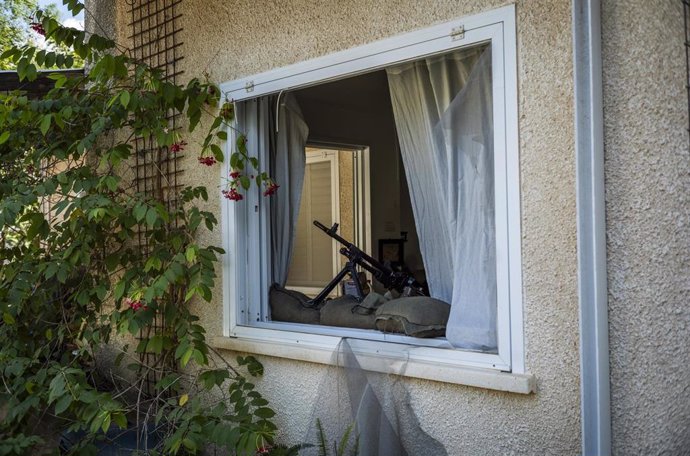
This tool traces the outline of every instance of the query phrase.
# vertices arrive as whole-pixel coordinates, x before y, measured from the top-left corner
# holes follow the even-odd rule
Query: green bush
[[[210,442],[240,453],[251,453],[274,440],[273,412],[249,379],[262,374],[262,365],[252,357],[238,358],[238,367],[217,364],[201,327],[187,305],[193,299],[211,300],[220,248],[196,242],[199,227],[211,230],[218,224],[214,214],[200,209],[198,203],[209,198],[205,187],[188,187],[166,198],[138,193],[132,179],[126,178],[134,164],[132,138],[151,138],[164,154],[181,153],[187,145],[182,132],[170,129],[167,120],[172,112],[187,121],[189,133],[208,123],[205,139],[198,146],[200,167],[224,160],[221,146],[227,139],[227,124],[233,120],[234,107],[220,99],[218,86],[195,78],[182,87],[166,81],[161,74],[117,49],[111,40],[66,27],[38,12],[32,28],[68,54],[26,46],[9,48],[0,59],[16,67],[22,81],[36,79],[38,66],[69,68],[74,63],[73,52],[91,68],[83,77],[70,78],[54,73],[54,87],[42,99],[30,99],[20,91],[0,96],[0,344],[0,409],[0,454],[36,454],[45,423],[58,430],[82,431],[87,436],[71,450],[76,454],[94,454],[94,442],[112,427],[126,428],[143,422],[155,424],[165,435],[159,454],[194,453]],[[235,151],[230,158],[235,173],[224,194],[233,200],[253,183],[246,176],[255,174],[255,185],[273,185],[256,160],[247,156],[245,137],[239,133]],[[131,371],[131,383],[120,382],[97,369],[99,348],[116,340],[138,340],[136,347],[122,347],[116,362]],[[74,13],[84,7],[75,0],[64,0]],[[153,378],[155,384],[147,388],[145,380]]]

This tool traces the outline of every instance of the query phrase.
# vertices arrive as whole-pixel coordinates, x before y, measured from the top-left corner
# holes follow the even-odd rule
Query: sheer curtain
[[[268,167],[261,163],[281,188],[269,199],[271,242],[271,282],[284,286],[287,279],[289,265],[294,243],[295,228],[298,215],[305,168],[305,149],[309,130],[296,99],[291,93],[279,97],[275,95],[266,96],[244,102],[238,103],[237,112],[238,128],[247,135],[249,149],[268,159]]]
[[[456,347],[489,351],[496,350],[496,273],[491,54],[489,45],[399,65],[387,70],[388,79],[396,126],[427,278],[432,296],[452,304],[446,333],[448,341]]]
[[[340,446],[344,436],[349,432],[349,441],[343,454],[354,454],[355,442],[359,443],[357,455],[362,456],[447,456],[448,452],[442,443],[431,436],[422,427],[404,375],[408,365],[409,357],[390,358],[361,355],[363,348],[369,345],[369,341],[343,338],[334,352],[332,360],[316,390],[316,398],[304,437],[301,441],[315,445],[300,452],[301,456],[318,456],[322,454],[319,444],[323,435],[329,448],[333,448],[334,441]]]

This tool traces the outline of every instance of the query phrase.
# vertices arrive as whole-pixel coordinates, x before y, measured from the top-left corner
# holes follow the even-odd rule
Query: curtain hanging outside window
[[[392,67],[387,72],[396,126],[427,278],[432,296],[452,304],[446,332],[447,339],[454,347],[487,351],[496,351],[496,273],[491,51],[490,45],[458,51]]]
[[[305,169],[305,150],[308,134],[308,127],[304,120],[298,104],[294,96],[289,93],[280,97],[280,105],[277,106],[279,96],[273,95],[238,103],[237,110],[238,129],[247,134],[249,150],[265,151],[268,158],[268,172],[280,187],[274,195],[267,199],[270,205],[271,257],[271,282],[284,286],[286,281],[294,243],[295,228],[298,215]]]

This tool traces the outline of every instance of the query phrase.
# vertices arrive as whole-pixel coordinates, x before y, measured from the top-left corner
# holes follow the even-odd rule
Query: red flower
[[[136,312],[136,311],[143,310],[148,310],[148,306],[143,304],[141,300],[133,300],[129,298],[124,298],[123,303]]]
[[[215,164],[216,163],[216,159],[212,156],[208,156],[206,157],[199,157],[198,159],[199,163],[203,164],[207,166],[211,166]]]
[[[243,195],[238,192],[236,188],[231,188],[228,190],[223,190],[222,193],[225,198],[234,201],[239,201],[243,200]]]
[[[170,148],[170,151],[175,153],[180,152],[184,150],[184,146],[188,145],[187,144],[185,141],[181,141],[179,142],[173,143]]]
[[[241,173],[239,171],[235,170],[233,170],[229,175],[231,178],[236,179],[240,176]]]
[[[45,37],[46,36],[46,32],[42,24],[38,22],[33,22],[30,24],[30,28],[34,31],[40,35]]]
[[[263,196],[271,196],[275,194],[277,190],[280,186],[273,182],[271,182],[263,193]]]
[[[271,447],[269,446],[262,446],[256,450],[256,456],[266,456],[270,454]]]

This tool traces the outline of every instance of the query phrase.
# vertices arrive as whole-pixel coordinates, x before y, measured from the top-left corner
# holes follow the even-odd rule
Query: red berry
[[[30,28],[37,33],[42,36],[46,36],[46,32],[42,24],[38,22],[33,22],[30,24]]]
[[[280,186],[273,182],[268,185],[266,189],[263,193],[264,196],[271,196],[275,194]]]
[[[199,157],[198,159],[199,163],[203,164],[207,166],[211,166],[215,164],[216,163],[216,159],[215,158],[211,156],[206,156],[208,157]]]

